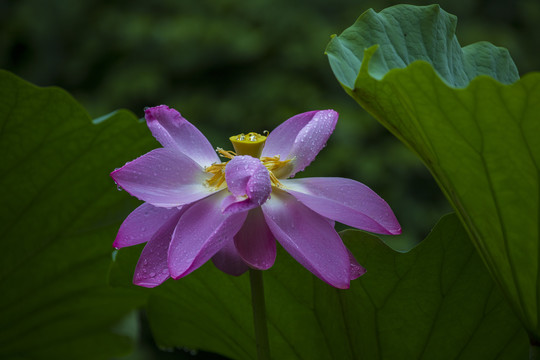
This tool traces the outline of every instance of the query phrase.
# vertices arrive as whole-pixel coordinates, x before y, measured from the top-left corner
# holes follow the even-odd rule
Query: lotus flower
[[[148,127],[163,147],[151,151],[110,173],[118,186],[144,202],[128,216],[121,226],[113,245],[116,249],[146,242],[135,270],[134,284],[147,287],[155,287],[169,278],[178,279],[189,274],[211,259],[220,270],[233,275],[240,275],[250,268],[261,270],[270,269],[276,259],[276,239],[288,253],[312,273],[327,283],[338,288],[348,288],[351,281],[365,272],[345,246],[334,228],[334,221],[371,232],[383,234],[400,234],[400,226],[387,203],[366,186],[353,180],[342,178],[311,178],[291,179],[294,175],[307,167],[323,147],[336,126],[338,114],[332,110],[306,112],[288,119],[266,137],[255,133],[241,134],[230,138],[236,151],[215,150],[201,132],[175,110],[163,105],[146,109],[145,114]],[[227,161],[221,163],[220,156]]]

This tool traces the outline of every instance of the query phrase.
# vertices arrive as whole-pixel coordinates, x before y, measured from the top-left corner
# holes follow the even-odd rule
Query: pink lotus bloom
[[[145,202],[130,214],[121,226],[113,245],[117,248],[146,243],[135,270],[134,284],[153,288],[171,277],[177,279],[189,274],[211,259],[220,270],[233,275],[240,275],[250,268],[265,270],[273,266],[276,255],[276,240],[295,259],[319,278],[337,288],[348,288],[351,280],[360,276],[365,272],[345,246],[334,228],[334,221],[371,232],[383,234],[400,234],[400,226],[387,203],[365,185],[349,179],[339,178],[313,178],[291,179],[294,175],[308,166],[324,146],[336,125],[338,114],[332,110],[306,112],[290,118],[265,137],[254,133],[230,137],[238,153],[217,149],[218,153],[228,161],[222,162],[214,149],[202,133],[175,110],[163,105],[145,110],[147,124],[153,135],[164,146],[135,159],[110,174],[116,183],[132,195]],[[237,149],[256,149],[252,157]]]

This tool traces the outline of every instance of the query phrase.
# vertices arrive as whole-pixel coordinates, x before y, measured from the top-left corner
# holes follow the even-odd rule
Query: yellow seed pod
[[[241,134],[233,136],[229,138],[232,144],[237,155],[248,155],[256,158],[260,158],[267,137],[254,132],[251,132],[247,134]]]

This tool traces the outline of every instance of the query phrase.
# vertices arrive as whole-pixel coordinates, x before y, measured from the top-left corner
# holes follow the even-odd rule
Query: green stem
[[[252,299],[252,307],[253,311],[255,335],[257,347],[257,360],[270,360],[270,351],[267,328],[266,317],[262,271],[250,269],[250,279]]]

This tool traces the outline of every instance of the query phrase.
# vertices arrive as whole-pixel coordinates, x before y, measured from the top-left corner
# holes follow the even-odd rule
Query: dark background
[[[309,110],[333,108],[341,114],[338,125],[327,146],[312,165],[299,176],[344,176],[363,182],[380,194],[393,208],[403,228],[403,235],[387,240],[398,249],[405,250],[425,237],[439,217],[450,210],[433,179],[417,158],[345,94],[331,72],[324,51],[331,34],[338,34],[353,23],[360,14],[369,8],[379,11],[398,2],[390,1],[253,0],[249,1],[219,0],[176,1],[172,0],[92,1],[38,0],[0,1],[0,67],[40,86],[61,86],[86,107],[92,117],[98,117],[120,108],[128,108],[141,118],[144,107],[165,104],[177,109],[206,135],[214,146],[229,148],[228,136],[242,132],[270,130],[292,115]],[[457,36],[463,46],[483,39],[509,49],[521,74],[540,69],[540,0],[445,0],[440,3],[443,9],[458,16]],[[169,358],[170,354],[152,350],[150,335],[142,319],[141,349],[135,359]],[[417,5],[427,5],[431,2],[413,1]]]

